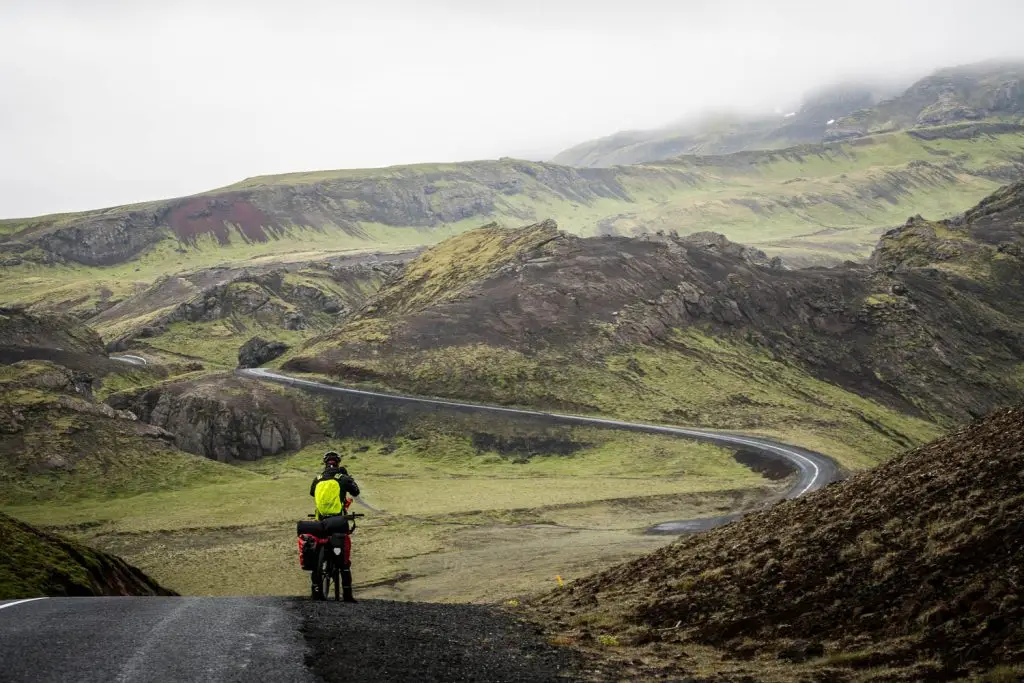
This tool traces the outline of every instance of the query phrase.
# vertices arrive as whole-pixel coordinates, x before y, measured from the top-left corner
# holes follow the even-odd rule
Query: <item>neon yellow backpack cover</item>
[[[322,516],[340,514],[343,510],[343,503],[341,497],[341,490],[339,482],[332,478],[330,479],[325,479],[318,483],[315,490],[315,501],[317,512]]]

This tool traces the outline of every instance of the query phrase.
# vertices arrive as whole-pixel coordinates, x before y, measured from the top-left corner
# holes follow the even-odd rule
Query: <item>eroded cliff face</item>
[[[10,234],[0,234],[0,257],[7,266],[23,262],[63,262],[97,266],[129,261],[164,240],[185,248],[211,236],[223,246],[233,241],[268,242],[302,227],[369,239],[361,224],[380,224],[425,230],[499,212],[528,221],[531,214],[515,209],[509,198],[547,199],[588,204],[602,198],[630,199],[615,171],[594,169],[579,170],[555,165],[503,159],[498,161],[473,162],[371,172],[359,171],[328,174],[326,179],[305,178],[301,173],[288,183],[245,181],[235,188],[138,207],[126,207],[26,221]]]
[[[317,423],[316,409],[309,399],[272,385],[228,375],[212,375],[196,380],[185,380],[113,395],[107,402],[115,408],[132,411],[141,420],[173,434],[175,444],[179,449],[219,461],[252,460],[286,451],[295,451],[324,436],[324,428]]]

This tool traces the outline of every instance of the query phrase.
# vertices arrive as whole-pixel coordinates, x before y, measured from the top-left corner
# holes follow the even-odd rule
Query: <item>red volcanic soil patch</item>
[[[221,245],[230,243],[229,226],[237,227],[247,241],[264,242],[269,240],[277,227],[269,216],[252,204],[244,195],[229,194],[215,197],[199,197],[189,199],[172,209],[168,217],[168,223],[181,241],[192,244],[201,236],[207,234],[213,234]]]

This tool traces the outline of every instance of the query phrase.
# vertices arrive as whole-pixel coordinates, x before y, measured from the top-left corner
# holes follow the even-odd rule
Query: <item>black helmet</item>
[[[327,465],[333,460],[335,465],[340,464],[341,456],[337,452],[333,451],[328,451],[323,457],[323,464]]]

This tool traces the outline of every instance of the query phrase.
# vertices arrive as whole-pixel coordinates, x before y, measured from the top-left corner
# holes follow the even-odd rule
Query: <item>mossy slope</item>
[[[79,374],[47,361],[24,361],[11,365],[0,365],[0,505],[22,504],[34,501],[57,501],[64,506],[83,499],[127,496],[147,491],[171,490],[200,483],[227,482],[246,475],[225,465],[179,451],[173,447],[173,435],[138,420],[132,415],[90,400],[90,383]]]
[[[39,530],[0,512],[0,600],[50,596],[85,596],[108,595],[124,596],[173,595],[139,570],[118,557],[92,549],[78,542]]]
[[[497,243],[496,228],[469,233],[425,253],[346,324],[308,344],[283,362],[286,369],[325,373],[342,379],[371,381],[422,393],[748,429],[813,431],[849,445],[859,442],[872,460],[935,435],[926,424],[947,424],[1024,397],[1020,260],[1012,248],[987,246],[962,227],[952,241],[962,246],[935,268],[933,251],[943,252],[954,227],[920,228],[914,222],[883,237],[872,266],[790,271],[750,262],[747,253],[712,240],[575,238],[547,223],[504,234],[505,257],[497,260],[486,248]],[[1012,190],[1024,197],[1024,184]]]

